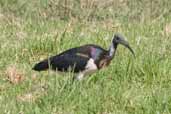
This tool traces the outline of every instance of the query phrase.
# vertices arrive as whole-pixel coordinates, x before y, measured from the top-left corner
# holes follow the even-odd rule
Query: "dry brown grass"
[[[7,79],[10,83],[15,84],[21,83],[24,79],[25,78],[24,73],[24,72],[18,69],[17,68],[15,65],[11,65],[13,66],[8,66],[5,71],[5,73],[7,77]]]
[[[166,36],[167,36],[171,35],[171,23],[167,23],[164,28],[164,32]]]

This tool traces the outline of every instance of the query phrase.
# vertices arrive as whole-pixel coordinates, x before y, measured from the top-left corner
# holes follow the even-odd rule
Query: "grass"
[[[51,0],[50,2],[45,0],[41,1],[12,0],[0,0],[0,9],[0,113],[16,114],[20,113],[25,114],[94,114],[167,114],[171,113],[171,52],[171,41],[170,37],[171,33],[170,0],[164,0],[163,1],[157,0],[151,1],[147,0],[141,1],[110,1],[116,3],[114,6],[108,4],[104,1],[100,2],[94,2],[92,6],[90,2],[81,1],[77,2],[69,1],[64,3],[59,0]],[[119,46],[115,57],[109,67],[99,71],[92,75],[87,77],[80,82],[71,83],[72,73],[68,73],[63,76],[50,71],[38,73],[31,70],[36,62],[49,56],[57,54],[67,49],[89,43],[100,45],[105,48],[108,48],[113,34],[118,32],[124,34],[127,38],[135,52],[137,58],[133,58],[129,51],[121,46]],[[81,9],[81,4],[88,6]],[[63,4],[65,7],[58,7],[59,4]],[[62,11],[66,10],[66,14]]]

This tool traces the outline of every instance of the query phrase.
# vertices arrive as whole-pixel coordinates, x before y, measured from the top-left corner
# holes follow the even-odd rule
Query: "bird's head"
[[[116,33],[118,34],[115,34],[112,41],[113,45],[116,45],[121,44],[130,50],[133,55],[135,56],[133,49],[129,46],[129,43],[125,40],[124,36],[120,35],[122,34]]]

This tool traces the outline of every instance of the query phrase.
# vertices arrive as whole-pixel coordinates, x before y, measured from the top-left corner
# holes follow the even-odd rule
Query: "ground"
[[[34,114],[122,114],[171,114],[171,69],[171,21],[171,4],[170,0],[146,0],[142,1],[134,0],[113,0],[109,1],[101,0],[76,0],[78,1],[70,0],[50,0],[52,1],[44,0],[1,0],[0,3],[0,112],[6,114]],[[61,75],[51,71],[39,72],[31,70],[35,63],[52,55],[55,55],[67,49],[89,43],[99,45],[107,49],[112,39],[113,34],[118,32],[123,34],[127,39],[135,52],[136,58],[133,57],[129,51],[122,46],[119,46],[115,58],[111,62],[110,66],[95,73],[87,77],[81,82],[77,81],[73,82],[72,79],[73,74],[69,73]]]

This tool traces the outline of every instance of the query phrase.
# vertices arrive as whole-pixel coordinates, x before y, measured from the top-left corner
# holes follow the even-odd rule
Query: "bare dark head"
[[[114,35],[113,41],[112,41],[114,45],[116,45],[120,44],[124,46],[129,49],[134,56],[135,56],[134,52],[131,47],[130,47],[128,42],[125,40],[124,36],[122,36],[122,35],[118,33]]]

